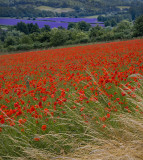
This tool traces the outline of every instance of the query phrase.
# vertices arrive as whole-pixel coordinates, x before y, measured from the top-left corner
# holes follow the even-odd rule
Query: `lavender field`
[[[51,18],[37,18],[36,20],[52,21],[59,22],[77,22],[84,21],[88,23],[104,23],[102,22],[98,22],[97,18],[76,18],[62,17],[55,17]]]
[[[93,27],[97,25],[102,26],[100,27],[104,27],[104,23],[102,22],[97,22],[99,21],[95,18],[76,18],[60,17],[55,17],[53,18],[38,18],[35,20],[30,20],[18,19],[4,18],[0,18],[0,25],[11,25],[9,26],[15,25],[20,22],[23,22],[27,24],[30,23],[36,24],[37,22],[37,26],[38,24],[39,28],[43,28],[45,25],[49,25],[51,29],[52,28],[55,28],[62,27],[67,29],[69,23],[72,22],[76,23],[81,21],[85,21],[86,23],[90,23]]]

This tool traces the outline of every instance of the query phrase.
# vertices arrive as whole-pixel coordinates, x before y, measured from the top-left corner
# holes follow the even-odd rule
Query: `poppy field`
[[[98,138],[106,137],[108,139],[112,138],[113,128],[117,130],[123,127],[123,123],[116,121],[117,117],[123,118],[130,115],[138,118],[142,118],[143,112],[143,66],[143,39],[135,39],[126,41],[114,42],[73,47],[21,53],[5,55],[0,55],[0,157],[4,159],[15,159],[19,157],[27,157],[27,159],[47,159],[46,155],[65,153],[75,148],[90,142],[98,143]]]

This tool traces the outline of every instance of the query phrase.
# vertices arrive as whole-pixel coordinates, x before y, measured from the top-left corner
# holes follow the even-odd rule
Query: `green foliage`
[[[16,43],[16,39],[13,37],[10,36],[6,37],[6,38],[4,42],[6,47],[11,45],[15,45]]]
[[[6,32],[8,37],[9,36],[10,36],[19,38],[24,36],[24,33],[21,32],[17,30],[13,29],[12,30],[10,29],[8,30],[11,30]]]
[[[44,32],[45,31],[51,31],[51,29],[49,25],[46,25],[40,30]]]
[[[27,24],[28,29],[29,33],[39,32],[39,28],[37,24],[36,22],[36,24],[30,23],[31,24]]]
[[[54,12],[48,11],[41,11],[37,9],[34,8],[34,6],[30,5],[25,6],[27,7],[21,6],[22,4],[19,4],[20,5],[15,5],[15,7],[11,6],[1,6],[0,4],[0,17],[22,17],[20,18],[25,17],[44,17],[51,16],[49,17],[56,16]],[[24,5],[25,5],[27,4],[23,4]]]
[[[27,34],[29,33],[29,30],[27,24],[23,23],[24,22],[19,22],[19,24],[18,22],[16,26],[15,26],[18,31],[19,29],[19,31],[24,33]]]
[[[88,32],[80,31],[82,30],[72,29],[74,30],[70,30],[69,35],[69,39],[71,40],[72,44],[81,43],[87,43],[89,41],[89,37]],[[69,40],[68,44],[70,42]]]
[[[90,24],[83,21],[79,22],[77,24],[77,29],[84,31],[90,31],[88,30],[92,27],[91,26]]]
[[[13,51],[17,51],[17,46],[13,45],[9,45],[7,48],[7,49],[9,52]]]
[[[51,46],[54,46],[63,45],[69,38],[68,32],[65,30],[59,30],[55,28],[53,29],[52,29],[51,33],[50,42]]]
[[[16,46],[16,50],[24,50],[22,51],[33,49],[33,46],[30,44],[20,44]]]
[[[38,26],[36,22],[36,24],[30,23],[31,24],[26,24],[23,22],[18,22],[20,23],[16,23],[18,24],[14,27],[21,32],[25,33],[26,34],[34,33],[35,32],[39,32],[40,31]]]
[[[71,28],[76,28],[76,24],[74,22],[70,22],[68,25],[68,30],[73,29]]]
[[[50,45],[46,42],[40,43],[41,42],[37,42],[33,43],[33,49],[39,49],[48,48],[49,46]]]
[[[80,43],[87,43],[89,41],[89,37],[87,33],[81,31],[80,33],[79,31],[75,37],[76,39],[74,40]]]
[[[4,49],[3,48],[3,44],[1,40],[0,41],[0,50]]]
[[[40,33],[39,32],[35,32],[31,34],[29,34],[29,35],[31,39],[35,42],[38,42],[40,37]]]
[[[50,38],[51,36],[50,32],[41,32],[43,33],[39,34],[38,40],[43,43],[44,42],[50,42]]]
[[[122,5],[129,6],[130,6],[132,0],[117,0],[119,1],[113,0],[88,0],[51,0],[8,0],[10,1],[4,0],[6,1],[1,0],[0,3],[0,16],[3,17],[34,17],[32,18],[39,17],[56,17],[54,16],[63,17],[68,17],[72,16],[77,17],[87,16],[104,14],[111,13],[111,12],[115,13],[122,12],[118,7],[119,6],[124,6]],[[76,11],[70,12],[55,13],[53,9],[53,11],[43,11],[36,8],[39,6],[45,6],[57,8],[63,8],[63,12],[64,10],[64,8],[71,8],[75,10]],[[135,4],[137,4],[137,1],[135,1]]]
[[[135,2],[135,1],[131,3],[131,8],[130,6],[129,12],[131,15],[133,20],[135,20],[135,19],[143,14],[143,1],[139,1]]]
[[[123,32],[124,31],[132,28],[132,24],[128,21],[124,20],[125,21],[120,22],[115,29],[116,32]]]
[[[37,25],[20,23],[15,27],[9,27],[8,26],[7,31],[5,31],[1,29],[0,32],[0,50],[3,51],[11,51],[24,50],[28,50],[42,48],[48,48],[48,47],[64,45],[75,44],[92,42],[101,41],[107,41],[119,39],[129,39],[133,37],[134,36],[143,36],[143,16],[141,16],[136,20],[134,25],[130,22],[126,20],[122,21],[119,23],[114,27],[106,27],[104,28],[99,26],[93,27],[89,26],[88,24],[84,22],[74,23],[70,23],[67,30],[61,27],[52,29],[50,29],[48,25],[41,29],[39,29]]]
[[[113,29],[115,35],[115,39],[128,39],[132,37],[133,36],[132,29],[132,23],[131,23],[128,21],[125,20],[121,22],[117,25],[118,26]]]
[[[102,27],[101,29],[101,27],[97,25],[97,26],[90,29],[89,36],[93,42],[94,41],[95,41],[97,37],[99,37],[104,34],[104,31]]]
[[[131,21],[131,15],[130,14],[125,12],[126,13],[124,13],[120,12],[122,13],[108,15],[108,14],[104,16],[100,16],[102,15],[98,16],[98,21],[103,21],[105,25],[106,26],[110,26],[114,27],[115,26],[122,21],[125,20]]]
[[[31,38],[27,35],[25,35],[20,39],[20,43],[23,44],[32,44],[33,42]]]
[[[139,17],[135,20],[134,29],[134,36],[143,36],[143,15]]]
[[[96,38],[98,39],[96,40],[105,41],[110,41],[115,39],[115,35],[113,31],[106,31],[108,32],[103,32],[105,33],[100,36]]]

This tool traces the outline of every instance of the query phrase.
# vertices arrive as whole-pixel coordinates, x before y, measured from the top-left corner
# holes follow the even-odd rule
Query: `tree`
[[[134,36],[143,36],[143,15],[139,17],[135,20],[134,29]]]
[[[79,43],[85,43],[89,41],[89,37],[88,32],[84,32],[80,30],[75,29],[71,29],[69,32],[69,36],[70,42],[74,44]]]
[[[81,31],[77,33],[76,38],[77,44],[78,42],[83,43],[87,43],[89,41],[89,37],[87,33],[88,32],[86,32]]]
[[[39,28],[36,22],[35,26],[33,23],[29,23],[31,24],[27,24],[27,25],[29,32],[30,33],[39,32]]]
[[[132,37],[132,23],[126,20],[125,20],[121,22],[117,25],[118,26],[113,29],[113,30],[115,38],[116,39],[124,39],[124,38],[128,39]]]
[[[39,35],[38,40],[43,43],[44,42],[49,42],[50,40],[50,35],[51,37],[50,32],[43,32]]]
[[[96,40],[94,39],[100,36],[103,35],[104,31],[103,28],[97,25],[96,27],[91,28],[90,33],[89,31],[89,36],[92,40]]]
[[[117,25],[117,23],[115,19],[112,19],[111,22],[111,26],[113,27]]]
[[[130,6],[129,12],[131,15],[133,20],[137,17],[142,15],[143,13],[143,2],[139,1],[135,2],[132,2],[131,4],[131,8]]]
[[[19,22],[18,24],[17,22],[16,29],[20,31],[20,32],[24,32],[25,34],[29,34],[29,30],[27,25],[25,23],[21,22]]]
[[[124,20],[119,23],[118,24],[116,28],[115,27],[116,32],[124,32],[126,30],[131,29],[132,26],[130,22],[126,20]]]
[[[66,29],[70,30],[72,28],[76,28],[76,23],[72,22],[71,22],[68,24],[68,28]]]
[[[0,27],[0,36],[2,34],[3,30],[1,29],[1,25]]]
[[[67,31],[65,30],[58,30],[57,28],[53,28],[55,29],[52,29],[51,33],[50,42],[52,46],[57,46],[62,45],[68,40],[69,36]]]
[[[16,39],[14,37],[8,36],[5,40],[4,42],[6,47],[8,47],[8,46],[16,44]]]
[[[106,25],[104,26],[111,26],[111,22],[112,21],[108,20],[107,21],[106,20],[104,24]]]
[[[86,21],[80,21],[82,22],[78,22],[77,27],[79,29],[83,31],[90,31],[88,30],[92,27],[91,26],[90,24],[85,22]]]
[[[44,25],[44,30],[47,31],[51,31],[51,29],[49,25]]]
[[[23,44],[32,44],[33,43],[32,39],[28,36],[30,35],[24,35],[20,40],[22,45]]]

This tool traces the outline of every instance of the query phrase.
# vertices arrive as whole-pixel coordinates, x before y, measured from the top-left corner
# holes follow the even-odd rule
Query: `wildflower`
[[[24,132],[24,128],[23,129],[22,127],[21,132]]]
[[[41,129],[44,131],[48,128],[47,127],[46,125],[42,125]]]
[[[123,97],[124,96],[127,95],[123,92],[121,93]]]
[[[107,118],[110,118],[110,114],[108,112],[107,114]]]
[[[85,107],[81,107],[80,109],[81,113],[83,111]]]
[[[116,98],[117,101],[121,100],[119,99],[121,98]]]
[[[39,141],[41,139],[39,138],[34,138],[35,141]]]
[[[106,117],[99,117],[100,120],[104,122],[106,119]]]

